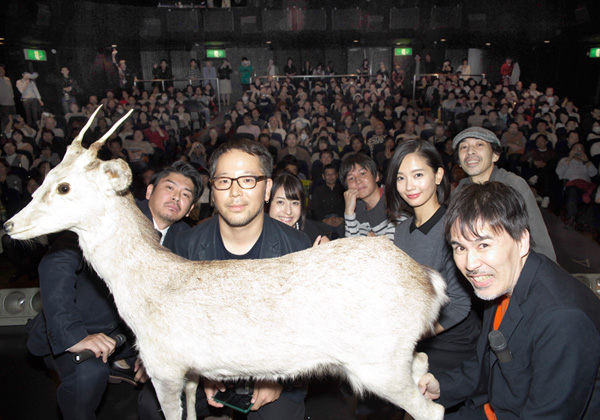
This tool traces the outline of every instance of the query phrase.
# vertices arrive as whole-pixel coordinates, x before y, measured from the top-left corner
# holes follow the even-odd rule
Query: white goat
[[[136,335],[140,355],[152,379],[166,420],[180,420],[182,412],[179,396],[185,387],[189,419],[195,419],[194,400],[199,376],[216,380],[247,378],[282,379],[326,373],[342,374],[358,393],[371,392],[405,409],[417,420],[443,419],[443,407],[427,399],[419,393],[416,381],[427,369],[426,355],[413,356],[416,342],[430,331],[441,307],[446,301],[445,282],[436,272],[415,262],[385,238],[361,238],[343,239],[279,258],[265,260],[190,262],[161,247],[151,223],[137,208],[128,190],[132,176],[128,165],[122,160],[100,161],[96,154],[110,132],[85,150],[80,142],[94,115],[68,150],[61,164],[51,171],[29,205],[5,224],[6,231],[15,239],[24,240],[63,230],[71,230],[77,233],[85,257],[109,286],[121,316]]]

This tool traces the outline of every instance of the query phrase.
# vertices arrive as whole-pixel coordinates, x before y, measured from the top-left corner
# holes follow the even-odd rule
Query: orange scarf
[[[497,330],[500,325],[508,307],[510,299],[510,296],[504,295],[501,299],[496,311],[493,324],[493,330]],[[488,420],[498,420],[493,409],[489,403],[484,404],[484,411]]]

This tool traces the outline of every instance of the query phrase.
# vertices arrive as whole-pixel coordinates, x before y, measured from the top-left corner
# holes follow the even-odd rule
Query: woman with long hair
[[[389,166],[385,190],[388,215],[391,220],[396,220],[405,210],[412,210],[414,215],[397,226],[394,238],[394,243],[416,261],[437,270],[446,281],[449,301],[441,311],[435,326],[435,335],[418,343],[418,350],[428,354],[430,371],[435,374],[457,366],[464,360],[469,358],[475,353],[480,327],[479,321],[471,307],[471,288],[455,266],[452,251],[444,235],[444,217],[450,189],[448,180],[444,172],[442,160],[436,148],[427,141],[418,139],[406,141],[397,147]]]
[[[313,244],[316,245],[328,242],[332,231],[331,226],[306,218],[307,210],[306,197],[302,183],[298,177],[285,171],[280,171],[277,175],[273,177],[273,184],[269,200],[266,206],[266,210],[270,217],[306,233]]]

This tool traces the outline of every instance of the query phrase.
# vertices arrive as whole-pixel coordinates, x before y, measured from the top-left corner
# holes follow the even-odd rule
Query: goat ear
[[[132,174],[130,169],[126,162],[121,159],[115,159],[107,161],[101,163],[100,168],[101,172],[105,175],[111,189],[118,194],[122,194],[126,192],[132,180]]]

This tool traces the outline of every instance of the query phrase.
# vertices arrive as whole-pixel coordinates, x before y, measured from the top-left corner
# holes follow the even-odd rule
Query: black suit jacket
[[[181,233],[190,229],[190,226],[186,222],[182,221],[178,221],[169,227],[165,238],[162,245],[171,250],[175,249],[174,248],[175,242],[175,238]],[[151,221],[153,221],[153,218],[147,200],[144,200],[137,203],[138,207],[147,218]]]
[[[507,340],[513,360],[501,364],[489,347],[487,335],[492,328],[497,302],[490,302],[485,310],[481,336],[478,343],[477,358],[462,364],[458,369],[439,375],[441,398],[437,401],[448,407],[469,398],[459,413],[445,418],[476,419],[486,419],[483,409],[485,403],[490,402],[498,419],[590,420],[600,418],[600,301],[589,288],[544,256],[531,251],[523,268],[499,329]]]
[[[121,321],[113,301],[105,284],[85,261],[79,247],[77,235],[71,232],[65,232],[54,243],[39,265],[40,285],[43,311],[32,320],[28,327],[29,331],[28,348],[33,355],[42,356],[50,354],[59,355],[89,335],[97,333],[112,334],[120,325]]]

